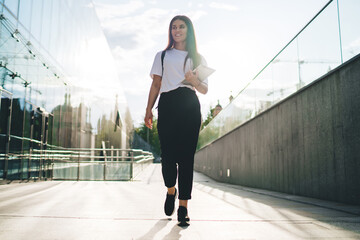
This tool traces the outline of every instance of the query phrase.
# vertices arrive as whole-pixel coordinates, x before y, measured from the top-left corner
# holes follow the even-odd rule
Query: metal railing
[[[5,179],[40,179],[63,180],[118,180],[131,180],[135,177],[146,167],[153,162],[154,158],[151,152],[135,149],[111,149],[81,148],[77,149],[73,148],[71,149],[41,150],[31,150],[25,154],[9,154],[0,156],[0,161],[6,164],[0,164],[7,168],[3,170]]]

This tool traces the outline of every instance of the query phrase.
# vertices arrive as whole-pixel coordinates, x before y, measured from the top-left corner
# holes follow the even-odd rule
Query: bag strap
[[[162,70],[162,74],[163,76],[164,68],[163,64],[166,51],[167,50],[163,50],[161,54],[161,60]]]

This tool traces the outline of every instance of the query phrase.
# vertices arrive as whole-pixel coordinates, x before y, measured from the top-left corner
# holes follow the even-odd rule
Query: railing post
[[[80,150],[78,153],[78,162],[77,177],[77,181],[79,181],[80,177]]]
[[[31,164],[32,166],[32,159],[33,151],[32,146],[29,151],[30,155],[29,154],[28,169],[28,179],[31,179],[32,168]]]
[[[53,180],[54,170],[54,155],[52,155],[51,162],[51,180]]]
[[[106,178],[106,165],[107,159],[106,155],[107,157],[106,151],[105,147],[103,151],[104,151],[104,158],[105,156],[104,161],[104,168],[103,179],[105,182]]]
[[[43,172],[44,180],[47,180],[47,155],[46,150],[45,150],[43,158]]]
[[[6,179],[8,178],[7,174],[8,176],[8,154],[5,154],[4,159],[5,160],[4,169],[3,178]]]
[[[42,170],[41,166],[42,158],[41,160],[42,156],[42,152],[40,149],[40,152],[37,151],[38,169],[39,169],[38,176],[39,180],[41,180],[41,168]]]
[[[23,178],[23,167],[24,155],[23,150],[22,148],[20,159],[20,179],[22,182]]]
[[[133,176],[133,169],[134,157],[134,153],[131,149],[131,156],[130,171],[130,180],[132,180]]]

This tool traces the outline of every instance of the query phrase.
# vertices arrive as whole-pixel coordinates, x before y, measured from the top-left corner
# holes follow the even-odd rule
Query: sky
[[[306,24],[328,1],[324,0],[251,0],[223,0],[219,1],[193,0],[174,1],[170,0],[151,0],[147,1],[135,0],[94,0],[95,9],[115,60],[119,78],[134,122],[134,126],[138,127],[143,121],[148,95],[152,80],[149,74],[156,53],[164,49],[167,45],[168,27],[169,23],[174,16],[179,14],[188,16],[193,22],[196,34],[198,50],[205,58],[209,66],[217,71],[209,79],[209,92],[205,95],[198,93],[201,104],[203,118],[205,118],[210,108],[215,106],[218,102],[224,107],[228,104],[230,95],[236,96],[239,92]],[[157,110],[153,110],[155,117]]]

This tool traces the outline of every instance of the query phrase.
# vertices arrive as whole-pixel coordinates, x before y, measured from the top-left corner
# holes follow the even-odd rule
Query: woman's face
[[[171,33],[173,38],[176,43],[183,42],[186,40],[187,32],[187,27],[184,21],[177,19],[172,24],[171,29]]]

